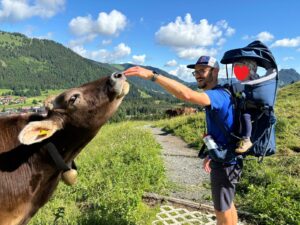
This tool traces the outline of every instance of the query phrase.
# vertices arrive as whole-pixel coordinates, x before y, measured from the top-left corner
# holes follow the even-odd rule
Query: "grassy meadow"
[[[139,122],[125,122],[123,123],[111,124],[103,126],[98,134],[83,151],[76,160],[79,174],[78,183],[73,187],[68,187],[61,182],[53,197],[38,213],[29,224],[34,225],[47,225],[51,224],[68,225],[105,225],[140,224],[145,225],[150,224],[155,218],[158,208],[150,208],[142,202],[142,195],[145,191],[162,192],[165,186],[165,178],[163,164],[160,154],[160,147],[155,141],[152,134],[142,128],[143,123]]]
[[[39,96],[29,97],[27,98],[25,103],[21,104],[20,104],[0,105],[0,110],[4,109],[3,108],[7,109],[9,108],[16,109],[14,108],[28,107],[35,106],[33,103],[34,100],[38,103],[36,104],[42,106],[45,99],[49,96],[54,96],[59,94],[63,92],[64,90],[65,89],[61,89],[53,90],[51,89],[46,91],[41,91],[41,95]],[[1,95],[10,91],[12,90],[8,89],[0,89],[0,95]],[[13,98],[20,98],[17,96],[13,96]]]

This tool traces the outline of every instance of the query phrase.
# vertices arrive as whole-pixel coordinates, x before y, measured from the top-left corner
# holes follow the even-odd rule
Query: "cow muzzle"
[[[110,77],[110,83],[112,86],[113,91],[116,93],[118,99],[128,94],[129,90],[129,85],[124,74],[119,72],[114,72]]]

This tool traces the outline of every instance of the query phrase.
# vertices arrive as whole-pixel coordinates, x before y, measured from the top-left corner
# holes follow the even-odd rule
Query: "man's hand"
[[[205,172],[210,173],[211,171],[211,167],[210,166],[211,158],[210,160],[208,156],[204,159],[203,164],[203,170],[204,168]]]
[[[154,73],[150,70],[137,66],[133,67],[132,67],[124,71],[123,72],[124,75],[129,77],[132,76],[137,76],[144,79],[148,80],[152,78],[153,74]]]

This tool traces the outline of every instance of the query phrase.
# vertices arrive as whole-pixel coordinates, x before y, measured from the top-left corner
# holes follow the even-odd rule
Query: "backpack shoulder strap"
[[[234,138],[236,136],[233,136],[226,124],[223,123],[217,114],[215,110],[209,110],[208,112],[212,119],[214,120],[221,131],[226,138],[229,144],[230,143],[234,141],[233,137]],[[225,91],[225,92],[229,94],[230,98],[233,98],[232,92],[229,90],[231,90],[230,85],[227,84],[226,86],[226,84],[222,86],[221,85],[217,85],[214,89],[221,89]],[[235,101],[233,101],[234,103],[235,105]]]
[[[229,143],[233,141],[232,139],[232,135],[230,134],[229,129],[226,125],[226,124],[223,123],[217,115],[215,110],[211,110],[210,109],[209,114],[213,120],[214,120],[221,131],[226,138],[228,142]]]

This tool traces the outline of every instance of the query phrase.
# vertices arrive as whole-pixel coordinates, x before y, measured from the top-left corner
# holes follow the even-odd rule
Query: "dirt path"
[[[197,157],[198,152],[196,150],[189,148],[185,142],[179,138],[171,134],[166,133],[159,128],[155,128],[148,126],[148,127],[152,132],[157,141],[162,147],[162,152],[166,168],[167,176],[173,185],[170,195],[172,197],[183,199],[191,200],[200,203],[211,204],[211,201],[207,200],[210,196],[210,187],[207,188],[209,181],[209,175],[205,173],[202,167],[202,160]]]

